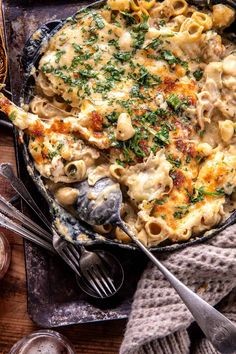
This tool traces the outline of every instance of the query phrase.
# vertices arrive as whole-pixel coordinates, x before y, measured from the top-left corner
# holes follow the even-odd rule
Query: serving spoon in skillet
[[[236,326],[229,320],[214,308],[202,299],[174,276],[147,248],[135,235],[120,217],[120,211],[122,200],[122,195],[119,184],[114,182],[109,178],[102,178],[96,182],[95,186],[90,186],[86,180],[77,184],[79,192],[78,198],[75,204],[75,211],[78,217],[90,225],[97,225],[110,224],[117,226],[125,232],[132,240],[147,256],[158,268],[161,272],[171,284],[179,295],[208,339],[218,351],[224,354],[232,354],[236,352]]]

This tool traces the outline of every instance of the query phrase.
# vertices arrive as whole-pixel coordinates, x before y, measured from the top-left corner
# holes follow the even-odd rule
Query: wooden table
[[[6,234],[10,242],[12,249],[12,261],[8,272],[2,281],[0,279],[0,354],[7,354],[12,345],[22,337],[38,329],[38,328],[30,319],[27,313],[24,255],[22,240],[17,236],[12,233],[0,229]],[[68,337],[73,344],[78,354],[111,354],[118,353],[123,334],[125,327],[125,321],[110,321],[103,323],[80,325],[57,329],[58,331]],[[0,128],[0,163],[5,162],[9,162],[15,164],[15,155],[11,131],[6,129]],[[7,184],[4,179],[0,177],[0,194],[9,200],[14,194],[13,190]]]

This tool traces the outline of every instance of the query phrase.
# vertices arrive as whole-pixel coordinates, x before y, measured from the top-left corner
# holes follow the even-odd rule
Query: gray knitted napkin
[[[187,330],[193,320],[192,316],[175,291],[154,265],[150,264],[144,272],[140,280],[135,294],[133,303],[123,342],[120,349],[120,354],[216,354],[217,352],[205,338],[198,340],[196,344],[191,343],[190,337]],[[212,238],[206,243],[195,245],[176,252],[157,256],[171,272],[173,272],[181,281],[198,294],[205,300],[213,305],[217,304],[224,298],[220,310],[230,319],[236,322],[236,277],[236,225],[233,225]]]

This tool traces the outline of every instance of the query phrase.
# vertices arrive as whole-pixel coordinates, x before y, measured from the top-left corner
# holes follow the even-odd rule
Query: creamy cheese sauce
[[[132,217],[126,219],[136,232],[138,237],[147,245],[156,245],[166,239],[173,241],[185,240],[222,222],[233,208],[236,182],[236,50],[234,44],[226,40],[218,33],[234,20],[234,11],[221,4],[213,6],[212,11],[207,10],[199,11],[182,0],[149,1],[110,0],[100,9],[85,11],[69,21],[50,40],[45,48],[36,73],[36,96],[29,105],[30,114],[2,100],[1,105],[15,125],[26,131],[30,138],[29,149],[34,159],[36,167],[42,176],[54,184],[53,190],[60,195],[60,204],[68,207],[68,190],[63,204],[63,191],[57,192],[68,184],[73,190],[73,183],[87,178],[92,186],[100,177],[109,176],[122,185],[127,210]],[[121,233],[114,231],[117,238],[122,239]]]

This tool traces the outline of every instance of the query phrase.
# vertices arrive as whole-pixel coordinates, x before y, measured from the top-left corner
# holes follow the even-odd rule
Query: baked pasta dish
[[[234,21],[234,10],[219,3],[211,9],[200,10],[191,6],[184,0],[165,0],[161,2],[154,0],[108,0],[106,4],[96,8],[88,8],[69,19],[50,39],[45,47],[38,66],[34,71],[36,85],[35,94],[29,105],[18,108],[1,95],[0,105],[15,125],[29,137],[28,148],[38,171],[43,178],[46,186],[59,205],[71,212],[78,194],[75,184],[86,179],[92,185],[101,178],[108,176],[119,183],[123,194],[122,217],[143,243],[149,246],[157,245],[166,239],[174,242],[186,240],[207,230],[224,221],[235,208],[236,192],[236,46],[223,35],[223,30]],[[128,243],[128,238],[117,226],[114,230],[110,225],[94,226],[95,231]]]

